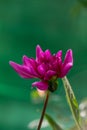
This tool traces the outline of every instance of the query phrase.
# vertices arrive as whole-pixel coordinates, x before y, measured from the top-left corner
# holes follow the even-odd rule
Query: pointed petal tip
[[[36,47],[40,47],[40,45],[38,43]]]
[[[42,50],[39,44],[36,46],[36,51],[37,49]]]
[[[73,53],[72,49],[69,49],[68,52],[69,54],[67,55],[70,55],[71,59],[71,63],[73,66]]]
[[[12,61],[9,61],[9,63],[10,65]]]
[[[25,65],[28,58],[26,55],[23,55],[22,60]]]
[[[43,52],[42,47],[41,49],[40,45],[37,45],[36,48],[36,59],[37,61],[41,59],[42,58],[44,53]]]
[[[72,49],[68,49],[70,50],[67,50],[64,61],[65,63],[63,64],[72,63],[73,63],[73,54]]]
[[[69,53],[69,55],[73,55],[72,49],[68,49],[66,53]]]
[[[27,56],[25,55],[23,55],[23,59],[27,58]]]
[[[56,54],[57,57],[62,57],[62,50],[59,50]]]
[[[15,63],[16,64],[15,62],[11,61],[9,61],[9,63],[12,67]]]
[[[41,47],[39,46],[41,45],[37,45],[36,48],[36,54],[40,54],[40,52],[43,52]]]
[[[11,66],[12,67],[15,69],[18,68],[16,67],[20,65],[12,61],[9,61],[9,63]]]

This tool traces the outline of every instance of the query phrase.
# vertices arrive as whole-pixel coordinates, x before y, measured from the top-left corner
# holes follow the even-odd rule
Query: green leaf
[[[62,79],[64,86],[65,90],[68,103],[72,113],[74,119],[77,125],[79,130],[81,130],[81,125],[80,127],[81,120],[80,116],[79,107],[75,96],[70,84],[67,78],[68,77],[66,77],[62,78]]]
[[[64,130],[51,118],[53,117],[50,117],[46,112],[45,116],[48,122],[51,126],[53,129],[54,130]]]

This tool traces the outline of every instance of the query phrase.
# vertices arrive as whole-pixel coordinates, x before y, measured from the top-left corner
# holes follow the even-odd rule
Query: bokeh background
[[[59,49],[63,50],[63,57],[68,49],[71,48],[73,51],[74,61],[74,65],[72,69],[67,76],[68,76],[79,103],[87,97],[87,57],[87,1],[85,0],[45,0],[0,0],[0,130],[31,130],[36,129],[35,123],[32,124],[32,121],[39,119],[41,111],[43,104],[43,99],[39,100],[38,96],[35,90],[37,89],[32,89],[31,84],[34,80],[27,80],[20,78],[10,66],[8,61],[12,60],[21,64],[22,62],[22,57],[24,54],[30,57],[35,57],[35,48],[38,43],[44,50],[49,48],[52,53],[56,53]],[[52,116],[58,118],[61,125],[68,124],[69,120],[65,118],[66,113],[68,115],[69,111],[67,106],[67,102],[65,102],[65,95],[63,87],[61,81],[59,81],[59,86],[57,92],[51,98],[50,102],[48,106],[48,112],[52,114]],[[60,114],[60,116],[57,115],[58,111]],[[65,110],[65,115],[63,114]],[[46,129],[47,128],[41,128]],[[61,122],[62,119],[62,124]]]

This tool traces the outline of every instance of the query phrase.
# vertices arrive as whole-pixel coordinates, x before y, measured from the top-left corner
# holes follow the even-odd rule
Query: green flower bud
[[[54,92],[56,89],[57,91],[58,83],[57,79],[58,78],[54,77],[49,81],[49,85],[48,90],[52,92]]]

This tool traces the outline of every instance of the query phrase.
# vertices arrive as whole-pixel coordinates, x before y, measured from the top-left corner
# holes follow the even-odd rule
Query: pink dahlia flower
[[[38,89],[42,90],[46,90],[49,89],[50,83],[52,83],[58,79],[56,78],[62,78],[66,75],[73,65],[73,59],[72,50],[70,49],[67,51],[63,62],[62,61],[62,52],[61,50],[56,53],[57,54],[52,55],[50,51],[51,50],[46,50],[44,53],[43,51],[39,45],[37,45],[36,50],[36,59],[32,58],[28,58],[28,57],[24,55],[23,58],[23,64],[21,65],[16,63],[12,61],[10,61],[10,64],[19,75],[23,78],[38,78],[41,80],[33,83],[32,84],[33,88],[35,85]]]

